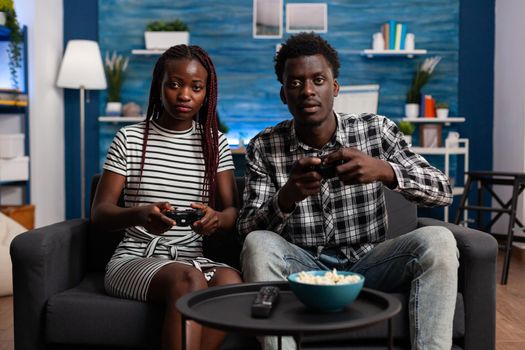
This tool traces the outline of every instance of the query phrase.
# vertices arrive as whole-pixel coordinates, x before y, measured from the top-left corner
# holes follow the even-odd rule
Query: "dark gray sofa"
[[[103,282],[104,268],[123,232],[94,232],[88,220],[74,219],[32,230],[17,236],[11,244],[14,284],[14,326],[16,350],[49,349],[157,349],[163,313],[162,306],[111,297],[104,293]],[[390,222],[389,237],[395,236],[409,231],[419,226],[436,225],[446,225],[455,235],[460,253],[459,281],[457,303],[454,321],[454,348],[474,350],[495,349],[495,277],[497,246],[495,239],[486,233],[428,218],[417,218],[416,207],[396,193],[387,190],[387,204]],[[380,323],[372,327],[349,334],[320,338],[306,338],[305,348],[371,349],[384,347],[386,343],[386,323]],[[207,239],[204,244],[206,256],[238,267],[240,244],[234,233],[221,232]],[[408,348],[408,317],[406,311],[407,295],[396,294],[403,304],[403,310],[393,321],[396,349]],[[258,345],[253,337],[230,334],[222,349],[257,349]],[[243,178],[237,179],[240,192],[244,185]],[[96,187],[98,178],[94,178],[92,189]]]

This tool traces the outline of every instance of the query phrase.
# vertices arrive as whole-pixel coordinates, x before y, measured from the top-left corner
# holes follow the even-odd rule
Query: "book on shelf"
[[[421,104],[420,108],[421,112],[421,116],[427,118],[434,118],[436,117],[435,108],[435,99],[430,95],[422,95],[421,100]]]
[[[27,94],[23,94],[21,91],[12,89],[0,89],[0,105],[5,106],[15,106],[24,107],[28,105],[28,99]]]
[[[24,107],[28,106],[28,102],[27,101],[23,101],[7,100],[0,99],[0,106],[11,106],[20,107]]]
[[[385,50],[405,50],[405,42],[407,31],[407,27],[405,23],[398,22],[394,20],[390,20],[381,25],[381,32],[383,36],[385,44],[384,47]]]
[[[383,35],[384,41],[384,50],[388,50],[389,48],[389,36],[390,28],[388,23],[384,23],[381,27],[381,31]]]
[[[400,43],[400,50],[404,50],[405,48],[406,30],[406,24],[402,23],[401,26]]]
[[[395,20],[391,20],[388,22],[390,34],[389,37],[389,49],[394,51],[395,47],[396,27],[396,22]]]

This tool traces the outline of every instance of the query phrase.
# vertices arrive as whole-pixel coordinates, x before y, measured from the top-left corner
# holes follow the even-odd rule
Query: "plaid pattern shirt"
[[[278,233],[291,242],[303,248],[316,250],[320,247],[338,247],[353,262],[358,260],[379,242],[384,241],[387,228],[387,215],[382,182],[345,186],[337,177],[323,181],[322,186],[328,186],[330,191],[322,191],[297,203],[291,213],[283,213],[278,206],[278,193],[288,179],[288,175],[294,163],[304,156],[323,156],[341,147],[355,148],[369,155],[389,162],[397,178],[398,185],[394,190],[421,206],[448,206],[452,200],[452,192],[447,176],[431,165],[421,156],[412,152],[394,122],[382,116],[372,114],[350,115],[335,113],[337,120],[337,130],[332,140],[321,149],[311,148],[296,138],[293,120],[288,120],[262,131],[249,142],[246,154],[247,165],[245,177],[246,183],[243,196],[244,204],[237,223],[239,234],[243,237],[255,230],[268,230]],[[335,228],[335,234],[327,237],[325,223],[326,215],[331,215]],[[330,198],[322,198],[324,192]]]

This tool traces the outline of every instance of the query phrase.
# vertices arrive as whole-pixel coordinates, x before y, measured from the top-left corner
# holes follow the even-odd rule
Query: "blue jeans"
[[[430,226],[417,229],[411,232],[378,244],[354,265],[345,261],[344,256],[336,264],[338,270],[349,270],[365,275],[365,286],[386,292],[409,291],[409,310],[411,349],[450,350],[452,345],[452,330],[457,291],[458,252],[453,234],[447,228],[436,226]],[[319,260],[316,254],[301,248],[287,241],[279,235],[270,231],[253,231],[246,238],[241,255],[244,281],[248,282],[282,280],[291,273],[315,269],[328,269],[335,266],[325,259]],[[264,337],[262,342],[264,350],[277,349],[276,337]],[[283,349],[296,349],[292,337],[284,337],[283,342]]]

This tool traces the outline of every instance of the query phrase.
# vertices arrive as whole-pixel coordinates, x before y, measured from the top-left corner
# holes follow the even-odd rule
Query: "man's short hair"
[[[278,81],[282,83],[284,68],[287,59],[288,59],[306,56],[311,56],[319,54],[324,56],[330,65],[331,67],[334,78],[338,78],[340,63],[337,51],[324,39],[320,36],[312,32],[309,33],[303,32],[289,38],[282,45],[275,57],[275,71]]]

